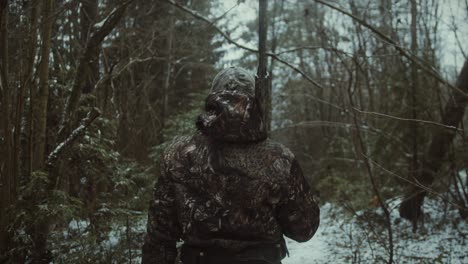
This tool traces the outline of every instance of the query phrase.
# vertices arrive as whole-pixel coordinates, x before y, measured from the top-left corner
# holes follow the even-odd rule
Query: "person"
[[[213,80],[211,91],[206,100],[205,112],[198,117],[196,124],[198,131],[192,135],[175,139],[164,151],[161,162],[161,174],[155,187],[148,215],[147,232],[142,250],[142,263],[174,264],[177,256],[176,242],[183,239],[180,260],[185,264],[279,264],[288,252],[283,235],[300,242],[308,241],[315,233],[319,225],[319,207],[314,201],[310,188],[303,175],[298,162],[291,151],[283,145],[266,138],[265,128],[254,94],[255,78],[247,71],[236,66],[222,70]]]

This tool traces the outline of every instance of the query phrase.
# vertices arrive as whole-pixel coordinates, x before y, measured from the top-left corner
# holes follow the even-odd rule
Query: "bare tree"
[[[427,192],[427,188],[432,185],[444,163],[443,157],[447,155],[452,141],[456,135],[456,130],[440,129],[433,131],[431,138],[431,143],[428,150],[425,154],[421,165],[420,172],[412,180],[418,184],[409,186],[404,199],[399,208],[401,216],[413,222],[414,227],[422,215],[421,207]],[[444,108],[440,123],[449,126],[455,127],[459,126],[463,118],[466,107],[468,103],[468,98],[455,90],[453,90],[447,103]],[[460,72],[455,85],[461,90],[467,92],[468,90],[468,60],[466,60]]]

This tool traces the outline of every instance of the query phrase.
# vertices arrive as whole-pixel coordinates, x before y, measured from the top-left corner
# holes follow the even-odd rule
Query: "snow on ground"
[[[372,211],[361,211],[356,213],[357,217],[350,218],[346,217],[342,210],[335,207],[330,204],[325,204],[321,209],[321,224],[316,234],[310,241],[303,243],[287,240],[287,244],[289,248],[290,257],[283,260],[283,264],[343,263],[384,263],[388,258],[388,241],[387,230],[377,226],[373,223],[368,224],[366,220],[373,219],[379,221],[380,210],[372,210],[378,213],[374,215]],[[397,208],[401,200],[398,199],[390,203],[394,243],[394,259],[396,263],[468,263],[468,251],[467,243],[468,227],[465,221],[461,220],[457,212],[450,203],[449,206],[441,200],[427,200],[424,205],[425,223],[418,233],[413,233],[411,224],[399,218]]]
[[[388,258],[388,234],[386,228],[378,223],[385,223],[380,209],[371,209],[356,212],[353,216],[340,207],[329,203],[321,205],[321,224],[316,234],[309,242],[299,243],[289,239],[286,240],[290,255],[283,260],[283,264],[345,263],[385,263]],[[468,263],[468,251],[467,243],[468,227],[466,221],[461,219],[455,205],[446,202],[440,197],[436,199],[427,199],[424,205],[424,224],[417,233],[413,233],[411,224],[407,221],[400,219],[398,213],[398,206],[401,201],[397,199],[390,201],[391,217],[394,245],[394,261],[399,264],[408,263],[447,263],[451,264]],[[119,243],[126,243],[126,226],[114,224],[103,244],[107,251],[119,250]],[[131,229],[134,235],[142,238],[146,230],[146,216],[140,215],[137,219],[133,219]],[[79,230],[83,232],[89,222],[73,220],[69,225],[69,231],[75,232]],[[132,263],[140,263],[141,245],[136,245],[132,250]]]
[[[285,264],[346,263],[385,263],[388,258],[388,245],[387,230],[376,223],[383,221],[381,209],[356,212],[354,217],[347,216],[343,209],[329,203],[321,205],[321,224],[315,236],[307,242],[299,243],[290,239],[286,240],[290,255],[281,262]],[[465,221],[461,220],[458,212],[452,204],[447,204],[440,198],[426,200],[423,208],[425,216],[424,225],[417,233],[413,233],[411,224],[407,221],[400,219],[398,213],[398,206],[401,201],[397,199],[390,202],[391,216],[394,244],[394,257],[395,263],[448,263],[453,264],[468,263],[468,251],[467,243],[468,227]],[[141,229],[144,233],[145,220],[140,223]]]
[[[331,253],[327,242],[329,238],[327,234],[331,226],[327,226],[328,219],[330,214],[331,204],[328,203],[321,207],[321,223],[319,228],[317,232],[313,238],[307,242],[303,243],[299,243],[289,239],[286,240],[287,245],[289,252],[289,257],[287,257],[281,262],[284,264],[295,264],[302,263],[300,264],[311,263],[326,263],[327,260]]]

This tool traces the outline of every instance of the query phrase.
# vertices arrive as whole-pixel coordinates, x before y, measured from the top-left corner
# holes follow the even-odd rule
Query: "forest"
[[[154,185],[159,175],[161,153],[175,137],[196,132],[195,121],[202,110],[214,76],[225,67],[238,66],[255,73],[259,64],[258,0],[0,0],[0,263],[140,263],[149,205]],[[311,241],[303,244],[287,241],[291,256],[282,261],[286,264],[330,263],[467,263],[468,171],[468,140],[465,127],[468,122],[468,2],[464,0],[269,0],[264,23],[266,30],[266,67],[269,77],[263,97],[269,137],[284,144],[294,152],[322,210],[319,231]]]

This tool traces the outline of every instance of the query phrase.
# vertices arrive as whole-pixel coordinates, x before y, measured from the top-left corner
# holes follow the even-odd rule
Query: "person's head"
[[[224,91],[237,91],[253,97],[255,96],[255,79],[253,75],[245,69],[238,67],[230,67],[221,71],[217,74],[213,80],[211,88],[211,92]]]
[[[231,67],[223,70],[217,74],[212,83],[211,92],[206,100],[205,109],[206,112],[200,115],[196,123],[199,130],[204,134],[209,137],[219,141],[236,142],[254,142],[266,139],[266,132],[261,113],[255,98],[255,79],[252,74],[243,68],[235,67]]]

